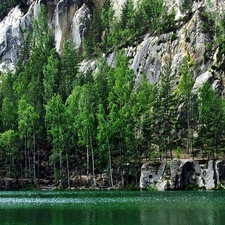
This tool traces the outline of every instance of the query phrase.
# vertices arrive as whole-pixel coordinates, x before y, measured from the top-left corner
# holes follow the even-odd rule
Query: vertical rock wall
[[[158,163],[147,163],[142,165],[141,171],[140,184],[140,188],[143,189],[150,187],[155,187],[159,190],[174,190],[197,189],[205,189],[210,190],[214,189],[219,185],[225,188],[225,161],[221,160],[215,161],[211,160],[209,161],[181,160],[177,160],[179,159],[170,161]]]

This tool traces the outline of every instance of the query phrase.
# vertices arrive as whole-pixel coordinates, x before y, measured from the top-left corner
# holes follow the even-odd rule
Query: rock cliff
[[[174,10],[175,14],[177,29],[167,33],[157,34],[147,34],[140,38],[130,46],[126,47],[127,56],[129,57],[131,66],[136,74],[136,80],[138,81],[143,71],[146,72],[149,81],[156,84],[160,78],[160,71],[163,65],[167,62],[169,57],[172,62],[171,66],[175,84],[179,81],[179,73],[178,69],[182,62],[184,57],[189,55],[195,66],[194,73],[196,82],[194,86],[194,92],[206,81],[210,79],[214,87],[222,90],[224,82],[224,70],[215,70],[218,64],[218,48],[211,48],[209,53],[209,43],[215,42],[215,36],[211,35],[210,31],[206,31],[204,27],[205,20],[204,16],[204,12],[224,11],[224,2],[215,0],[207,1],[188,1],[191,6],[191,11],[181,11],[182,0],[174,0],[170,1],[166,1],[169,11]],[[47,5],[49,16],[49,24],[53,27],[55,37],[56,49],[60,52],[64,40],[72,36],[75,48],[79,48],[83,38],[87,35],[87,31],[91,21],[91,13],[95,7],[101,7],[102,0],[94,0],[91,5],[89,1],[73,1],[69,0],[51,1],[42,1],[33,1],[28,11],[24,16],[18,5],[12,9],[6,18],[0,24],[0,72],[6,64],[11,68],[16,64],[21,46],[24,40],[24,29],[32,29],[32,20],[37,15],[40,3],[42,2]],[[112,2],[117,16],[119,16],[122,6],[126,0],[121,1],[113,0]],[[112,58],[111,54],[106,57]],[[135,5],[138,2],[134,1]]]
[[[221,160],[214,161],[212,160],[199,160],[177,159],[173,159],[175,160],[165,162],[157,163],[147,163],[143,164],[141,169],[140,186],[141,189],[151,188],[155,188],[158,190],[175,190],[198,189],[204,189],[211,190],[219,187],[225,187],[225,161]]]

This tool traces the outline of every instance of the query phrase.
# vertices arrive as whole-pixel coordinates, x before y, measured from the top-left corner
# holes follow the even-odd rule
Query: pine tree
[[[223,130],[224,124],[224,103],[219,95],[212,88],[210,83],[206,81],[200,90],[198,102],[199,114],[199,122],[200,128],[199,133],[198,142],[200,142],[204,152],[208,154],[208,158],[212,153],[214,158],[215,157],[215,153],[218,154],[222,143],[222,138],[224,134]]]
[[[99,9],[95,9],[94,11],[93,18],[91,22],[90,26],[88,30],[88,34],[86,38],[83,41],[83,55],[85,59],[88,59],[99,54],[101,50],[100,47],[102,39],[103,31],[101,19],[101,10]]]
[[[94,186],[96,186],[95,167],[95,162],[94,143],[96,135],[95,132],[96,131],[95,122],[96,118],[95,117],[95,108],[94,91],[93,93],[94,87],[91,85],[87,84],[83,86],[82,85],[82,90],[81,95],[79,101],[79,114],[80,126],[78,132],[79,142],[86,147],[87,167],[87,176],[89,173],[89,157],[91,156],[92,171],[93,179]]]
[[[43,81],[44,91],[44,102],[45,104],[52,99],[53,95],[57,93],[58,93],[60,81],[60,60],[56,51],[54,50],[56,49],[52,49],[48,58],[48,64],[44,65],[43,71],[44,77]]]
[[[180,68],[181,79],[180,80],[177,91],[178,98],[182,106],[181,111],[180,113],[181,117],[180,119],[182,124],[180,125],[185,128],[184,129],[186,141],[186,146],[188,153],[192,152],[193,141],[194,123],[195,119],[194,95],[192,91],[193,85],[194,85],[193,72],[192,68],[193,64],[190,60],[190,57],[185,57],[182,65]]]
[[[115,68],[112,68],[109,72],[109,78],[108,82],[110,90],[108,98],[109,106],[108,104],[109,116],[109,125],[111,129],[111,134],[113,138],[112,142],[113,146],[113,150],[119,149],[118,155],[120,159],[118,167],[121,167],[121,181],[124,186],[124,180],[123,169],[125,161],[130,154],[132,154],[134,147],[131,143],[134,138],[132,129],[131,124],[131,108],[129,103],[133,89],[134,83],[134,74],[133,70],[129,69],[128,65],[129,65],[128,59],[124,56],[124,52],[119,52],[116,58],[116,63]]]
[[[144,73],[141,78],[140,82],[136,88],[136,91],[133,93],[131,102],[132,112],[132,119],[134,122],[134,126],[135,138],[137,142],[136,145],[136,154],[135,158],[138,159],[143,153],[146,155],[146,159],[151,153],[151,149],[152,151],[151,145],[153,144],[152,139],[152,132],[153,134],[152,125],[153,121],[152,120],[152,108],[154,100],[154,97],[153,86],[147,79],[147,77],[145,73]]]
[[[111,30],[113,25],[114,17],[114,11],[113,9],[111,0],[105,0],[102,7],[101,15],[102,27],[103,31],[102,42],[102,46],[101,44],[102,50],[103,52],[107,52],[112,46],[111,36]]]
[[[1,75],[1,94],[2,98],[1,105],[1,117],[3,129],[5,131],[12,129],[12,130],[16,130],[17,124],[17,99],[14,93],[13,87],[15,80],[16,79],[14,74],[12,72],[8,71],[7,73]]]
[[[165,152],[167,158],[167,150],[170,149],[170,157],[172,160],[172,151],[173,143],[176,139],[176,126],[177,108],[174,93],[172,88],[173,84],[173,78],[171,75],[171,71],[170,64],[166,64],[163,68],[160,77],[160,81],[159,85],[155,87],[156,89],[156,99],[154,102],[153,109],[154,131],[154,140],[159,149],[160,152],[163,153]]]
[[[61,94],[63,101],[66,101],[67,97],[71,94],[74,87],[78,82],[78,69],[79,71],[78,58],[77,53],[73,46],[73,44],[71,40],[68,40],[64,42],[62,55],[61,68],[61,76],[60,80],[59,93]]]

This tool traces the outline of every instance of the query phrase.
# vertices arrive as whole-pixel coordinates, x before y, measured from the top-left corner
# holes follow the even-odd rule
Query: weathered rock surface
[[[140,184],[140,188],[143,189],[150,187],[154,187],[159,190],[176,190],[195,189],[195,188],[212,190],[216,188],[219,183],[223,187],[225,187],[225,161],[221,160],[214,161],[212,160],[199,160],[177,159],[173,159],[175,160],[165,162],[157,163],[146,163],[142,165],[141,171]]]
[[[46,4],[47,8],[49,21],[49,25],[53,27],[54,33],[57,52],[61,50],[63,45],[63,41],[68,38],[72,37],[74,43],[74,47],[77,48],[81,45],[81,42],[87,33],[88,26],[90,25],[91,19],[91,12],[89,8],[83,3],[78,10],[78,4],[72,0],[63,1],[65,0],[55,1],[52,0],[46,1],[37,0],[32,2],[27,13],[24,15],[18,5],[10,11],[7,17],[5,17],[3,21],[0,22],[0,72],[6,70],[6,68],[13,69],[16,64],[18,60],[20,50],[25,37],[24,36],[24,30],[27,29],[32,30],[33,19],[37,16],[40,9],[40,3],[42,2]]]
[[[8,16],[0,23],[0,71],[4,70],[4,66],[8,66],[11,70],[16,63],[18,59],[20,49],[22,44],[24,40],[24,36],[23,32],[24,28],[31,29],[31,17],[33,17],[33,13],[30,9],[26,15],[22,13],[18,6],[17,6],[10,11]]]
[[[195,65],[194,72],[195,83],[193,92],[196,92],[206,80],[211,80],[213,87],[222,91],[224,72],[219,72],[212,69],[218,62],[217,57],[217,50],[208,55],[207,43],[215,41],[203,28],[204,21],[201,16],[202,10],[206,9],[209,11],[215,10],[220,11],[224,8],[223,2],[214,0],[208,1],[200,0],[191,2],[191,14],[182,10],[182,0],[166,1],[170,11],[175,9],[177,24],[177,29],[171,32],[159,35],[153,34],[147,34],[138,40],[131,46],[126,46],[126,53],[130,60],[130,64],[136,75],[136,82],[138,83],[143,72],[145,72],[150,82],[154,84],[158,82],[160,78],[160,72],[165,64],[171,61],[171,75],[174,80],[174,87],[178,84],[180,77],[179,68],[182,63],[185,56],[190,56]],[[32,2],[31,7],[24,16],[18,6],[13,9],[5,19],[0,24],[0,71],[3,71],[3,65],[15,65],[18,59],[19,52],[24,39],[23,29],[27,28],[32,30],[32,21],[39,11],[40,6],[40,2],[45,2],[48,10],[50,23],[53,28],[55,37],[56,49],[60,52],[62,48],[63,41],[69,37],[72,37],[75,49],[81,46],[82,40],[87,34],[88,28],[91,22],[91,12],[94,6],[99,7],[103,4],[103,0],[95,0],[91,1],[85,0],[60,0],[54,1],[52,0],[46,1],[37,0]],[[126,0],[119,1],[113,0],[112,3],[118,17],[122,7]],[[113,65],[113,53],[106,56],[109,63]],[[89,67],[80,69],[87,71]],[[137,5],[137,0],[134,0],[134,5]]]
[[[73,18],[72,25],[72,35],[73,41],[75,48],[79,48],[81,44],[83,38],[87,37],[87,34],[88,28],[91,22],[91,12],[89,8],[84,4],[79,10],[77,10]]]

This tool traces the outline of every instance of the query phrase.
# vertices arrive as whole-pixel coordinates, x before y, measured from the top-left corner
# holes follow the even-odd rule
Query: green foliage
[[[222,138],[224,134],[223,132],[224,122],[224,102],[212,88],[210,83],[206,82],[202,87],[200,90],[199,98],[198,101],[200,130],[199,131],[199,141],[201,144],[203,149],[208,152],[209,157],[212,153],[214,157],[216,153],[219,153],[219,150],[222,143]]]
[[[25,139],[27,148],[32,148],[35,143],[33,140],[33,134],[34,136],[37,129],[37,121],[39,117],[39,116],[35,111],[33,106],[28,103],[27,104],[26,96],[23,96],[23,98],[19,100],[18,105],[18,130],[20,134],[20,138],[23,139]]]
[[[101,18],[101,10],[97,9],[94,12],[92,21],[88,30],[88,34],[86,38],[84,39],[82,43],[83,49],[83,57],[86,59],[88,59],[99,54],[101,50],[101,43],[103,32],[103,26]]]
[[[48,62],[43,68],[44,79],[43,80],[44,92],[44,96],[43,96],[45,104],[52,99],[53,95],[57,93],[59,89],[60,79],[59,71],[60,73],[59,63],[60,61],[55,49],[52,49],[48,58]]]
[[[204,33],[208,33],[212,35],[215,33],[215,23],[216,17],[213,13],[205,11],[204,11],[200,13],[200,15],[202,22],[202,30]]]
[[[172,9],[172,11],[168,13],[168,11],[166,7],[164,6],[162,9],[162,11],[160,17],[161,17],[159,26],[159,30],[164,33],[174,31],[176,31],[176,24],[175,19],[176,13],[174,9]],[[175,38],[176,40],[176,36],[172,36],[171,39],[172,42]]]
[[[180,159],[181,152],[181,148],[179,147],[178,146],[175,152],[176,156],[176,158]]]
[[[152,1],[146,0],[138,1],[137,7],[134,7],[134,4],[132,0],[128,0],[123,5],[120,18],[115,17],[113,8],[110,0],[106,0],[103,4],[101,11],[96,9],[94,13],[92,22],[88,33],[88,37],[84,40],[83,45],[83,55],[88,58],[94,55],[98,55],[102,52],[107,53],[105,52],[116,50],[128,45],[132,45],[136,39],[141,36],[148,32],[152,32],[156,31],[161,32],[168,32],[173,31],[176,25],[175,22],[175,11],[168,12],[163,0],[157,1]]]
[[[190,183],[186,188],[186,190],[198,190],[201,188],[196,184]]]
[[[0,138],[0,150],[5,152],[7,155],[14,156],[17,152],[19,148],[18,143],[18,134],[13,130],[8,130],[3,133],[1,133]]]
[[[157,187],[154,185],[152,186],[148,186],[147,189],[149,191],[157,191]]]
[[[162,12],[163,8],[163,0],[156,1],[152,0],[144,0],[139,2],[138,7],[136,14],[136,23],[137,21],[136,28],[137,26],[140,30],[140,33],[143,33],[149,31],[151,32],[156,30],[160,20],[160,16]]]
[[[182,123],[180,127],[183,127],[183,131],[181,137],[185,139],[186,141],[186,148],[189,154],[192,150],[193,144],[193,131],[195,127],[196,116],[194,100],[194,94],[192,93],[192,89],[194,84],[194,80],[193,65],[191,58],[188,56],[184,58],[182,66],[180,68],[181,79],[180,80],[177,89],[177,98],[179,99],[180,103],[182,106],[180,114],[180,118],[179,122]]]
[[[224,190],[224,189],[223,185],[219,182],[218,184],[217,182],[216,189],[217,190]]]
[[[166,64],[162,70],[160,81],[158,85],[155,89],[156,97],[155,95],[156,100],[153,105],[153,110],[154,132],[154,137],[155,143],[159,148],[159,150],[167,155],[167,151],[170,150],[170,156],[172,159],[172,153],[173,143],[176,139],[177,131],[176,132],[177,114],[177,108],[175,96],[172,88],[173,82],[173,78],[171,72],[170,64]]]
[[[223,63],[222,57],[225,52],[225,13],[224,13],[217,17],[218,22],[217,20],[216,33],[216,42],[219,48],[218,56],[216,57],[218,57],[218,61],[220,61],[220,66],[222,70],[223,67],[221,66],[224,66],[224,61]]]
[[[60,80],[58,77],[58,82],[59,89],[58,87],[59,92],[62,97],[63,101],[65,101],[70,94],[71,94],[74,87],[78,82],[78,72],[79,68],[77,51],[74,49],[73,45],[72,40],[69,39],[64,42],[62,55],[61,62],[61,73]]]
[[[67,110],[65,106],[62,101],[62,99],[60,95],[54,95],[50,101],[49,100],[46,106],[45,105],[46,111],[45,119],[47,130],[48,138],[53,147],[52,152],[51,158],[51,162],[54,167],[54,176],[56,181],[60,181],[61,185],[62,184],[63,174],[63,156],[65,155],[66,149],[69,145],[68,144],[68,121],[69,115]]]
[[[180,9],[182,13],[190,13],[192,8],[192,0],[182,0],[181,6]]]

